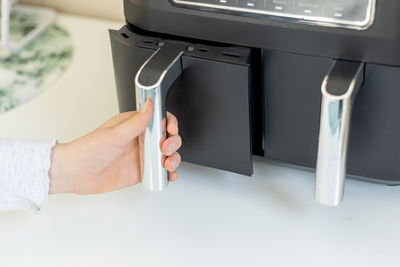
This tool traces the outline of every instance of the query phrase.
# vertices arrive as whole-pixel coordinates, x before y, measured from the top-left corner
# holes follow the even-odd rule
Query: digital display
[[[299,22],[324,26],[351,28],[361,30],[368,28],[373,22],[374,17],[376,0],[173,0],[174,3],[183,6],[202,9],[207,8],[211,10],[228,12],[230,11],[235,14],[245,15],[252,14],[264,15],[272,18],[287,19],[288,21]]]

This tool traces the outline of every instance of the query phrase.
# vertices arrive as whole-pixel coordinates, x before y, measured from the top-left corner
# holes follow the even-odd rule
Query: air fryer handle
[[[316,173],[315,199],[318,203],[331,206],[337,206],[341,201],[343,196],[346,171],[347,150],[351,116],[353,102],[364,80],[364,63],[336,60],[329,73],[325,78],[321,88],[322,94],[321,112],[318,155]]]
[[[163,120],[166,119],[166,98],[169,90],[174,83],[182,75],[182,65],[180,59],[185,48],[182,44],[176,43],[161,43],[159,48],[143,65],[138,72],[135,79],[136,95],[137,109],[140,109],[146,102],[151,97],[153,101],[154,112],[152,120],[143,134],[139,137],[140,155],[140,169],[142,180],[142,184],[145,189],[152,191],[162,191],[168,184],[168,173],[166,169],[162,167],[161,160],[163,155],[160,149],[160,140],[166,132],[162,127]]]

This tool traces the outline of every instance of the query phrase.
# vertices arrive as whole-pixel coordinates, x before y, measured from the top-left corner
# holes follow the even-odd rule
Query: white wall
[[[42,5],[54,8],[58,11],[91,16],[109,19],[124,21],[123,12],[123,0],[20,0],[21,3],[28,4]]]

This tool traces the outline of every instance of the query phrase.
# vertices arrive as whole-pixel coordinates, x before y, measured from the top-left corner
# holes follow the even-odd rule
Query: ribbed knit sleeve
[[[40,212],[46,205],[48,201],[49,185],[49,171],[51,164],[51,155],[52,149],[55,145],[57,141],[47,142],[28,141],[7,139],[0,139],[0,210],[21,210],[32,209]]]

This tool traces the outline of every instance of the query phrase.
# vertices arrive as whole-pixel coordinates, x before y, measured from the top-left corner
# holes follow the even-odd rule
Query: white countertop
[[[0,266],[158,266],[190,267],[221,266],[308,266],[364,266],[400,266],[398,252],[400,241],[400,188],[347,180],[344,204],[336,208],[320,206],[313,202],[314,173],[267,163],[255,162],[253,178],[184,163],[180,169],[181,179],[162,193],[148,193],[138,186],[106,194],[89,196],[61,195],[51,196],[46,214],[40,217],[31,212],[0,212]],[[61,141],[72,140],[90,131],[118,112],[107,28],[119,28],[121,24],[98,20],[61,15],[58,22],[69,30],[75,42],[75,55],[70,68],[54,85],[32,101],[8,113],[0,115],[0,137],[47,140],[57,138]]]

